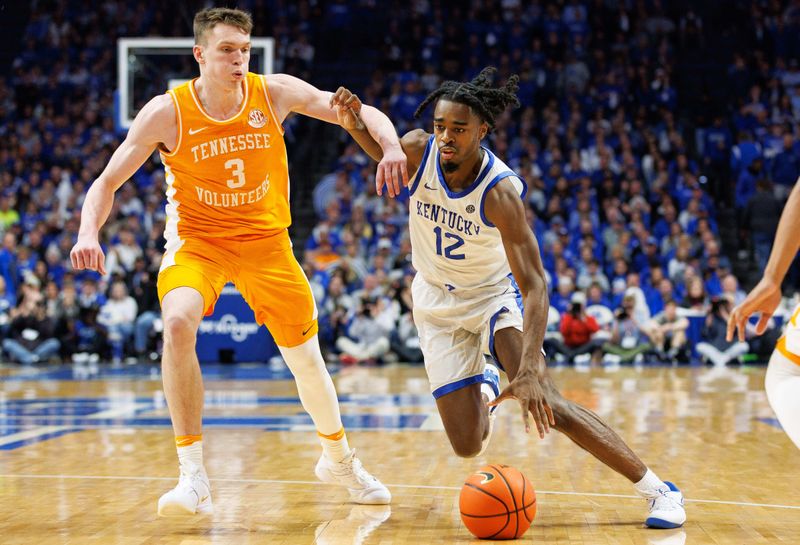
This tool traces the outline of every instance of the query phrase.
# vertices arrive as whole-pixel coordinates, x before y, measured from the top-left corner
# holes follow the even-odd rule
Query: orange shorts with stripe
[[[793,312],[791,318],[784,331],[784,335],[778,340],[776,348],[780,353],[795,364],[800,365],[800,305],[798,305]]]
[[[163,303],[164,295],[179,287],[195,288],[203,297],[206,317],[213,313],[214,306],[225,284],[232,281],[253,311],[257,322],[267,327],[278,346],[291,347],[301,344],[318,332],[316,304],[308,281],[293,253],[288,231],[284,230],[274,236],[248,241],[223,240],[216,238],[193,237],[184,239],[175,251],[166,253],[157,282],[159,299]]]

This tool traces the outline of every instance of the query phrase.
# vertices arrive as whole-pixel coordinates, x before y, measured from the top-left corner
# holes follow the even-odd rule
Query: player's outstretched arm
[[[147,103],[135,118],[125,139],[113,154],[107,166],[88,190],[81,212],[81,222],[77,241],[70,254],[72,265],[76,270],[88,269],[97,271],[105,275],[105,257],[99,243],[99,230],[107,219],[113,204],[114,193],[147,159],[160,142],[177,141],[177,131],[174,108],[171,98],[167,95],[160,95]]]
[[[341,87],[331,96],[330,103],[336,114],[338,123],[346,130],[366,153],[376,162],[380,162],[383,157],[383,151],[380,145],[372,136],[367,129],[365,124],[361,118],[363,104],[359,98],[347,88]]]
[[[781,284],[800,246],[800,179],[798,179],[788,199],[780,219],[772,250],[762,278],[741,304],[734,308],[729,317],[727,325],[727,340],[731,341],[737,328],[739,341],[744,341],[747,321],[752,314],[760,311],[760,317],[755,332],[759,335],[764,332],[772,315],[781,301]]]
[[[289,112],[296,112],[335,124],[340,124],[333,106],[331,93],[322,91],[302,80],[285,74],[274,74],[266,77],[279,122],[283,122]],[[385,183],[391,196],[396,196],[403,185],[408,185],[408,175],[405,155],[402,150],[395,129],[386,115],[373,107],[364,105],[361,109],[361,119],[369,133],[382,149],[383,156],[378,165],[376,179],[379,195]]]
[[[383,157],[383,151],[367,129],[360,116],[363,106],[359,98],[346,88],[340,87],[331,98],[331,104],[342,127],[346,129],[360,147],[376,162],[380,162]],[[419,167],[430,135],[421,129],[414,129],[403,136],[400,141],[401,147],[407,158],[406,171],[413,174]],[[377,186],[378,194],[380,194],[380,186]]]
[[[515,398],[521,405],[526,432],[530,431],[529,413],[533,415],[539,435],[543,438],[555,421],[541,382],[546,372],[546,363],[541,350],[547,323],[549,304],[545,275],[536,238],[527,223],[524,205],[516,189],[508,179],[503,179],[488,192],[485,203],[485,216],[499,229],[510,266],[522,294],[525,309],[523,327],[525,333],[518,373],[511,382],[490,405],[496,405],[506,399]]]

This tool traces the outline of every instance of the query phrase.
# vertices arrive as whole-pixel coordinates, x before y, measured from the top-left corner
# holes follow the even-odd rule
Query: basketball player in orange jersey
[[[631,481],[636,491],[648,500],[649,509],[645,524],[654,528],[677,528],[686,521],[682,493],[671,483],[660,480],[607,424],[591,411],[563,397],[550,377],[542,347],[549,307],[546,281],[537,241],[527,221],[523,201],[526,189],[524,181],[480,142],[494,126],[494,120],[510,105],[518,105],[516,75],[500,88],[491,85],[493,69],[487,68],[470,82],[447,81],[425,99],[416,112],[418,117],[428,104],[435,103],[433,134],[417,128],[400,138],[408,160],[408,172],[415,172],[409,187],[410,225],[413,264],[417,272],[412,285],[413,312],[433,396],[454,452],[461,457],[479,456],[489,443],[496,404],[512,398],[520,403],[527,432],[531,413],[541,438],[552,426],[602,462]],[[359,129],[347,130],[376,161],[382,158],[381,148],[367,132]],[[336,91],[344,107],[338,115],[345,116],[360,109],[359,100],[346,89]],[[490,354],[506,372],[511,384],[500,394],[498,367],[486,362],[484,354]]]
[[[103,252],[97,236],[112,207],[114,192],[158,149],[166,171],[167,193],[166,247],[157,283],[164,321],[163,384],[173,426],[180,465],[180,478],[177,487],[160,497],[157,513],[163,516],[212,512],[210,485],[203,464],[201,426],[204,392],[195,346],[198,328],[203,316],[211,313],[225,282],[233,282],[254,311],[257,322],[268,327],[296,381],[301,402],[313,419],[324,450],[314,471],[320,480],[345,485],[355,503],[389,504],[390,491],[364,469],[346,440],[334,386],[322,359],[317,337],[317,312],[309,283],[294,257],[287,229],[290,223],[288,166],[282,123],[291,111],[337,124],[333,95],[287,74],[259,75],[248,72],[252,20],[248,13],[230,8],[203,9],[194,17],[194,54],[201,76],[149,101],[136,117],[126,137],[87,194],[83,207],[78,239],[71,253],[73,268],[105,272]],[[378,167],[376,183],[386,185],[393,196],[407,180],[406,160],[390,120],[375,108],[363,107],[360,121],[380,144],[386,157]]]
[[[764,332],[770,319],[781,300],[781,285],[790,266],[800,247],[800,180],[799,178],[790,194],[780,219],[773,247],[761,280],[740,304],[732,310],[728,320],[727,338],[730,342],[738,328],[738,340],[744,341],[747,322],[752,314],[761,313],[755,332],[760,335]],[[765,387],[768,399],[782,427],[796,446],[800,449],[800,304],[793,312],[790,320],[769,361],[765,381]]]

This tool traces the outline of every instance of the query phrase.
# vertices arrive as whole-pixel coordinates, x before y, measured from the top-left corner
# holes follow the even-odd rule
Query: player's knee
[[[481,452],[483,440],[488,433],[488,429],[483,431],[480,426],[475,426],[467,430],[460,430],[463,432],[451,435],[449,437],[454,453],[461,458],[471,458],[475,457]]]
[[[469,441],[451,441],[454,453],[461,458],[473,458],[479,455],[481,451],[482,445],[481,440],[471,440]]]
[[[174,347],[190,347],[194,345],[196,338],[196,332],[197,326],[191,318],[184,314],[173,314],[164,317],[163,331],[164,343]]]

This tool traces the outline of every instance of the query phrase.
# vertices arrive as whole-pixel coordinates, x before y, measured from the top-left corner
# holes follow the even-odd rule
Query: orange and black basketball
[[[536,514],[536,496],[532,484],[522,473],[513,467],[497,464],[493,464],[484,467],[469,476],[461,490],[459,504],[462,521],[472,534],[481,539],[515,539],[521,537],[528,529]]]

